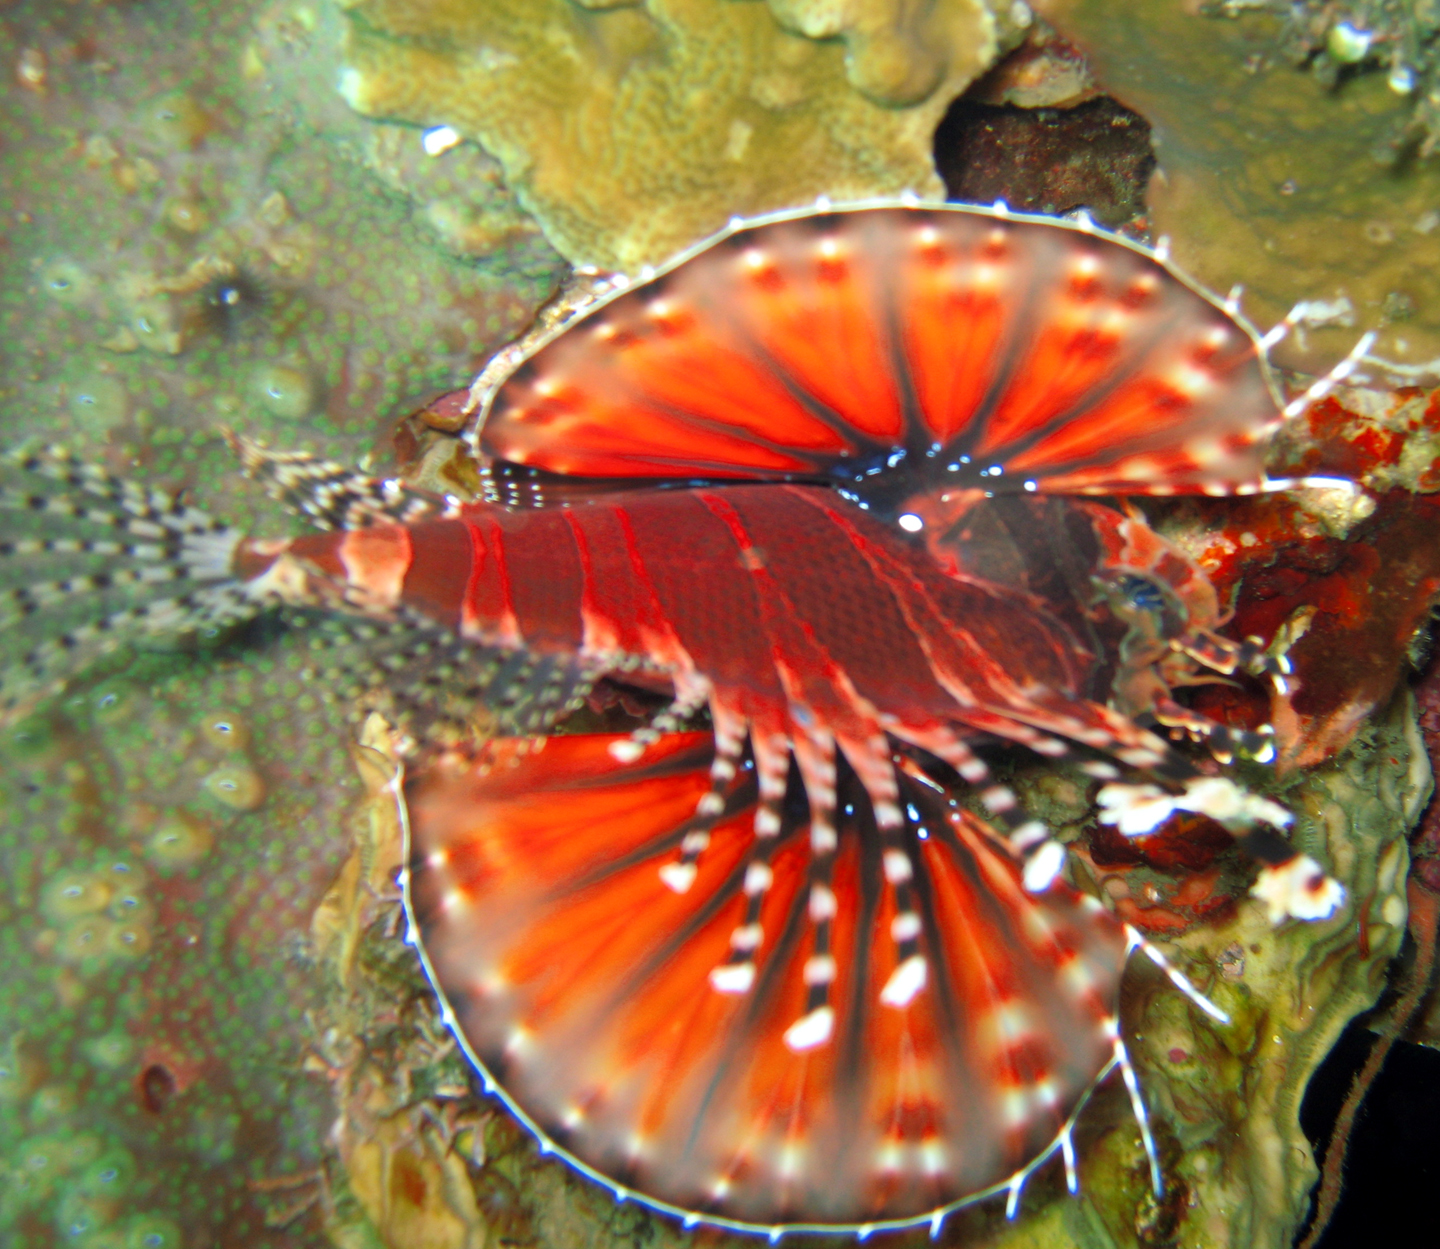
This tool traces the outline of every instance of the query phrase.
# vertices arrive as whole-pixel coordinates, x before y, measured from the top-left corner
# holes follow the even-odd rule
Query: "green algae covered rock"
[[[1440,163],[1396,150],[1391,141],[1411,109],[1408,93],[1397,93],[1383,71],[1348,75],[1331,89],[1293,66],[1281,45],[1282,26],[1273,16],[1251,13],[1238,20],[1205,19],[1171,0],[1053,0],[1038,7],[1084,47],[1104,88],[1150,120],[1159,167],[1149,194],[1153,232],[1170,237],[1176,263],[1214,291],[1244,286],[1244,309],[1256,323],[1269,327],[1302,301],[1308,305],[1300,331],[1276,352],[1280,362],[1321,373],[1346,353],[1365,329],[1382,331],[1373,354],[1393,363],[1404,381],[1440,377]]]

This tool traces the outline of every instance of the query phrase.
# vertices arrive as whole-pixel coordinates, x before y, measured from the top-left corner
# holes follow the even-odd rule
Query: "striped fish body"
[[[409,896],[427,966],[470,1056],[543,1140],[589,1174],[684,1218],[749,1229],[938,1226],[948,1209],[998,1187],[1017,1197],[1031,1170],[1056,1152],[1072,1162],[1071,1123],[1099,1073],[1127,1060],[1115,1015],[1128,938],[1110,915],[1059,878],[1064,851],[973,751],[977,739],[1017,742],[1054,759],[1095,751],[1094,776],[1136,766],[1186,794],[1225,794],[1236,830],[1289,816],[1195,770],[1137,722],[1169,692],[1155,668],[1217,619],[1200,579],[1137,519],[1072,495],[1225,493],[1259,486],[1264,444],[1279,416],[1252,333],[1145,253],[1112,238],[977,211],[891,208],[788,216],[742,229],[601,305],[544,344],[488,398],[475,429],[482,460],[554,480],[623,481],[631,490],[530,515],[467,507],[394,591],[483,641],[578,648],[596,667],[633,655],[672,679],[681,708],[708,707],[713,731],[519,739],[444,752],[411,775]],[[1094,577],[1114,580],[1134,644],[1113,669],[1128,715],[1095,696]],[[1298,857],[1274,836],[1256,849],[1278,864]],[[1251,654],[1217,649],[1232,668]],[[1326,879],[1307,859],[1306,887]]]
[[[916,733],[972,714],[989,730],[994,716],[1044,720],[1080,683],[1090,656],[1036,598],[1018,589],[944,573],[918,544],[822,487],[752,485],[615,494],[560,508],[521,510],[469,504],[446,519],[303,536],[287,544],[251,543],[237,561],[259,593],[279,592],[298,605],[338,598],[354,610],[413,613],[479,644],[576,655],[599,671],[639,660],[684,687],[697,686],[734,714],[792,731],[787,707],[808,708],[815,724],[851,738],[911,726]]]

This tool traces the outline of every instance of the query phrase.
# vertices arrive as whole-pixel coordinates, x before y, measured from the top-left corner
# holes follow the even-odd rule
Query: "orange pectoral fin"
[[[934,1210],[996,1182],[1045,1149],[1106,1062],[1125,941],[1111,918],[1060,886],[1037,898],[1021,888],[1018,865],[993,832],[912,785],[928,831],[912,844],[918,914],[909,917],[928,971],[912,991],[896,993],[898,896],[886,883],[874,823],[850,774],[834,860],[818,877],[807,813],[790,803],[776,833],[755,834],[756,786],[749,764],[740,769],[689,876],[669,872],[711,786],[709,734],[664,735],[638,759],[610,748],[631,739],[615,736],[554,737],[539,745],[496,739],[475,755],[446,755],[412,777],[407,793],[412,829],[410,897],[428,964],[469,1050],[519,1109],[580,1163],[672,1206],[766,1226],[790,1221],[853,1224]],[[830,921],[821,938],[815,891],[821,879]],[[812,1031],[818,982],[830,1023]],[[714,976],[741,959],[754,976]]]

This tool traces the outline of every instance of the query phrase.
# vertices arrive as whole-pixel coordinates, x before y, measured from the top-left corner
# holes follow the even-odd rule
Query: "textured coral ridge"
[[[182,656],[150,655],[84,684],[49,715],[7,735],[0,753],[0,860],[4,867],[0,955],[6,968],[0,1006],[0,1242],[9,1248],[161,1249],[319,1243],[304,1233],[272,1242],[266,1216],[294,1200],[292,1189],[259,1190],[269,1178],[310,1174],[323,1156],[327,1091],[299,1069],[310,1031],[302,1015],[319,998],[297,942],[337,862],[332,831],[350,794],[340,716],[330,721],[300,675],[308,656],[303,647],[243,665],[187,663]]]
[[[1355,487],[1315,487],[1224,505],[1183,508],[1164,522],[1166,530],[1193,555],[1225,599],[1233,596],[1236,612],[1230,628],[1267,637],[1286,632],[1297,677],[1295,687],[1264,706],[1238,691],[1215,687],[1197,693],[1197,706],[1232,723],[1274,722],[1282,769],[1312,765],[1343,750],[1365,719],[1384,706],[1407,668],[1411,647],[1440,591],[1440,552],[1431,538],[1440,509],[1437,494],[1440,408],[1433,394],[1351,387],[1338,390],[1285,428],[1272,453],[1272,473],[1354,481]]]
[[[1132,1204],[1116,1201],[1125,1179],[1104,1172],[1126,1154],[1116,1136],[1089,1154],[1092,1209],[1111,1239],[1099,1235],[1082,1210],[1062,1206],[1046,1212],[1049,1221],[1073,1230],[1080,1246],[1181,1244],[1191,1246],[1289,1246],[1306,1216],[1318,1169],[1297,1115],[1309,1080],[1352,1016],[1372,1006],[1384,987],[1387,967],[1405,938],[1407,837],[1430,792],[1429,767],[1414,724],[1414,706],[1404,696],[1363,726],[1352,747],[1293,782],[1281,794],[1296,813],[1295,844],[1324,856],[1350,893],[1346,908],[1325,924],[1271,927],[1253,903],[1243,903],[1229,916],[1198,926],[1165,948],[1195,975],[1212,968],[1206,990],[1234,1021],[1220,1028],[1188,1011],[1159,980],[1135,973],[1128,985],[1122,1017],[1166,1144],[1168,1196],[1154,1203],[1131,1182]],[[1032,1244],[1048,1243],[1037,1226]]]
[[[630,271],[662,262],[733,216],[809,203],[822,193],[840,199],[911,191],[938,198],[942,191],[930,160],[931,136],[947,104],[1013,42],[1029,18],[1024,6],[956,0],[918,6],[871,0],[826,5],[798,0],[651,0],[645,4],[559,0],[346,0],[348,27],[341,92],[364,115],[450,128],[492,153],[553,244],[573,263]]]

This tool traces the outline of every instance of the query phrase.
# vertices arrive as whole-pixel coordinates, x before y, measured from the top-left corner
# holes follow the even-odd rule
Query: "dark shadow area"
[[[1434,1217],[1434,1195],[1440,1183],[1440,1051],[1399,1040],[1394,1047],[1358,1113],[1347,1153],[1344,1186],[1338,1207],[1316,1249],[1365,1249],[1382,1243],[1413,1244],[1435,1243],[1440,1237]],[[1300,1122],[1320,1160],[1354,1076],[1363,1065],[1377,1037],[1362,1025],[1353,1022],[1310,1081],[1300,1112]],[[1405,1227],[1415,1229],[1416,1235],[1396,1234]]]
[[[950,107],[935,135],[935,161],[951,200],[984,203],[1003,200],[1015,210],[1056,215],[1084,208],[1100,223],[1114,229],[1134,223],[1144,215],[1144,190],[1156,163],[1150,144],[1150,126],[1143,118],[1109,97],[1099,97],[1069,108],[1023,108],[972,103],[961,97]]]

